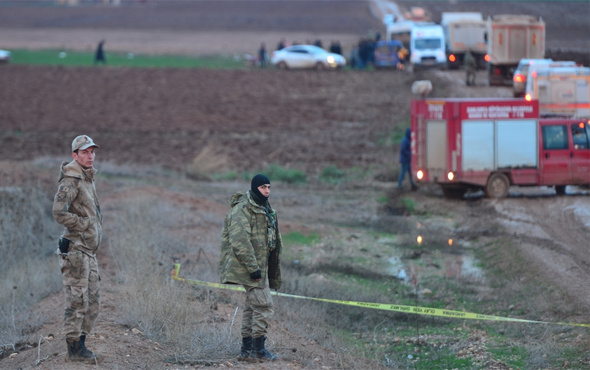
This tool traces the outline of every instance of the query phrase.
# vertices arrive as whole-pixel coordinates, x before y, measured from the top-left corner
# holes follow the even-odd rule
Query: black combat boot
[[[275,360],[279,357],[269,352],[265,348],[265,343],[266,337],[264,336],[253,339],[253,344],[254,346],[251,352],[251,357],[253,358],[267,360]]]
[[[238,359],[246,359],[250,357],[250,353],[252,349],[253,339],[252,337],[243,337],[242,340],[242,345],[240,353]]]
[[[80,338],[80,352],[82,353],[86,353],[86,355],[95,356],[95,354],[88,349],[86,348],[85,343],[86,335],[81,335]]]
[[[77,339],[73,338],[67,339],[66,340],[68,348],[68,359],[71,361],[77,361],[86,362],[92,364],[99,362],[99,360],[95,354],[88,350],[85,346],[85,335]]]

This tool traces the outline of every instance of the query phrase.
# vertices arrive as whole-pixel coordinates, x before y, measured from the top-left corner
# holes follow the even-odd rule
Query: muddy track
[[[587,283],[590,279],[590,257],[588,253],[588,235],[589,229],[587,223],[590,200],[587,194],[535,198],[508,199],[494,203],[495,209],[499,215],[498,220],[508,233],[514,237],[515,244],[524,255],[531,259],[531,263],[539,266],[546,278],[555,283],[581,305],[586,306],[590,305],[590,287]]]

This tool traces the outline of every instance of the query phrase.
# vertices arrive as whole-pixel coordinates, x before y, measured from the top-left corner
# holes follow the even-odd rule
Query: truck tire
[[[494,173],[489,177],[484,190],[487,197],[492,198],[503,198],[507,196],[509,192],[510,187],[510,183],[508,178],[505,174],[501,173]]]
[[[466,192],[467,192],[467,188],[458,186],[441,185],[441,188],[443,193],[446,198],[453,199],[462,199]]]
[[[564,185],[556,185],[555,188],[556,194],[559,195],[565,195],[565,190],[566,186]]]

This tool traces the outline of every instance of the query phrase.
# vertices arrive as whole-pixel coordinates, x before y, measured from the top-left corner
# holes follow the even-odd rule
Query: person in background
[[[226,215],[223,226],[219,269],[222,284],[241,284],[246,291],[245,306],[243,312],[241,329],[242,343],[239,359],[249,358],[273,360],[279,358],[265,349],[267,329],[274,312],[270,289],[279,289],[281,285],[280,258],[282,247],[282,238],[279,230],[277,214],[268,201],[270,193],[270,179],[264,175],[258,174],[252,178],[250,190],[244,193],[240,192],[233,195],[229,201],[231,209]]]
[[[353,45],[350,51],[348,65],[349,65],[351,69],[356,69],[358,65],[359,62],[357,61],[359,60],[358,49],[357,47]]]
[[[359,70],[365,69],[367,65],[369,57],[369,52],[370,52],[369,48],[368,41],[365,37],[359,41],[358,48],[358,56],[357,65]]]
[[[406,60],[407,60],[409,53],[408,49],[403,46],[397,52],[399,61],[397,67],[398,69],[403,70],[405,69]]]
[[[398,180],[398,189],[402,190],[402,184],[406,173],[408,173],[409,178],[411,185],[411,189],[414,191],[418,189],[412,177],[411,170],[411,129],[407,128],[404,138],[402,140],[400,150],[400,157],[401,169],[400,174]]]
[[[267,55],[265,43],[262,43],[258,52],[258,54],[259,64],[261,68],[265,68],[267,65],[268,55]]]
[[[329,51],[336,54],[342,55],[342,48],[339,41],[332,41]]]
[[[86,338],[93,328],[100,310],[100,279],[96,254],[102,239],[102,216],[94,182],[96,171],[93,166],[95,158],[95,149],[100,147],[87,135],[80,135],[74,139],[71,146],[73,161],[63,162],[60,171],[58,192],[55,194],[52,211],[54,219],[64,227],[56,253],[60,256],[59,260],[63,281],[66,304],[64,318],[64,328],[69,360],[94,364],[102,360],[102,356],[95,354],[85,347]]]
[[[470,51],[471,50],[467,50],[464,57],[464,66],[466,73],[466,85],[469,86],[474,86],[475,84],[475,77],[477,66],[476,60],[475,59]]]
[[[97,64],[101,63],[105,65],[107,64],[106,60],[106,56],[104,50],[104,45],[106,41],[105,40],[101,40],[98,45],[96,50],[94,62],[94,65],[99,65]]]

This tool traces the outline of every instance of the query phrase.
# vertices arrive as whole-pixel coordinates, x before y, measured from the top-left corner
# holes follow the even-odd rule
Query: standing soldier
[[[474,86],[475,84],[475,75],[477,67],[477,64],[475,59],[469,50],[466,51],[464,58],[464,65],[466,73],[466,85],[471,86],[469,85]]]
[[[282,239],[279,231],[277,215],[268,202],[268,198],[270,194],[270,179],[259,173],[252,179],[250,192],[234,194],[229,200],[231,208],[225,218],[223,230],[220,260],[220,274],[222,283],[243,285],[246,291],[245,307],[243,311],[241,332],[242,340],[240,359],[253,358],[274,360],[279,358],[265,349],[266,335],[270,320],[274,312],[270,289],[279,289],[281,285],[280,260],[280,255],[282,247]]]
[[[102,216],[93,178],[97,171],[93,167],[95,156],[95,149],[100,147],[88,136],[82,135],[75,138],[72,143],[72,162],[62,162],[59,178],[60,184],[53,203],[53,218],[65,228],[59,240],[59,248],[56,252],[60,255],[60,265],[63,281],[66,305],[64,317],[64,328],[68,352],[68,358],[72,361],[80,361],[95,363],[103,359],[86,348],[85,343],[86,337],[91,331],[98,315],[100,306],[99,299],[99,274],[96,253],[102,238]]]

